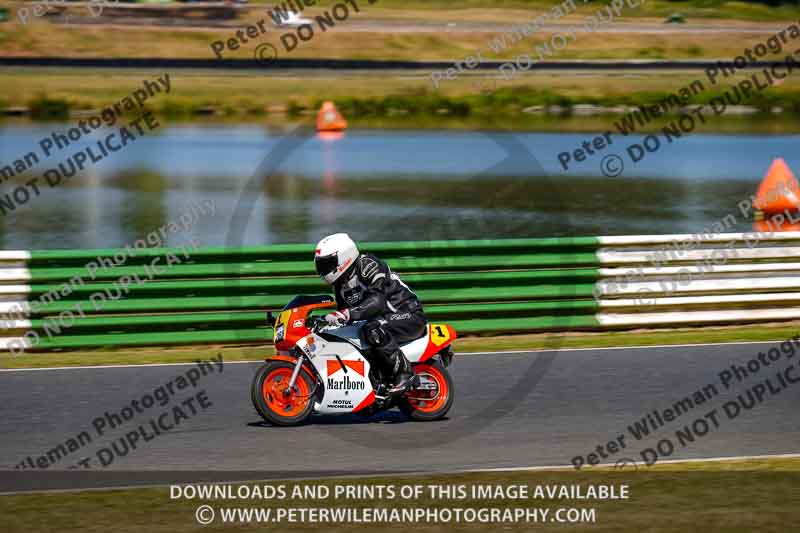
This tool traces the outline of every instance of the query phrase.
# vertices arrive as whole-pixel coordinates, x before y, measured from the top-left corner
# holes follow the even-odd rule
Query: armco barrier
[[[430,320],[450,322],[461,335],[753,322],[800,319],[800,232],[769,234],[674,235],[376,243],[365,243],[363,248],[384,258],[421,297]],[[127,257],[122,250],[0,252],[0,326],[4,327],[0,348],[42,350],[113,346],[244,343],[268,343],[272,332],[265,326],[264,311],[278,309],[295,294],[327,292],[327,287],[314,275],[311,245],[278,245],[261,247],[205,248],[192,251],[189,257],[169,266],[171,254],[178,255],[178,250],[144,248]]]

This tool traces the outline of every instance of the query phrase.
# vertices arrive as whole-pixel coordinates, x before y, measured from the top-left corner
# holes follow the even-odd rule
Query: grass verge
[[[800,323],[751,326],[737,326],[624,331],[619,332],[544,334],[485,337],[469,337],[457,339],[455,345],[456,353],[552,349],[556,346],[563,349],[572,348],[600,348],[682,344],[780,341],[791,338],[800,333]],[[211,346],[199,345],[194,347],[122,349],[116,350],[92,350],[50,353],[28,353],[16,356],[5,353],[0,356],[0,368],[34,368],[74,366],[170,363],[182,363],[209,358],[221,353],[226,361],[259,361],[275,353],[272,345],[254,346]]]
[[[226,27],[213,26],[176,27],[169,25],[121,24],[114,14],[104,17],[103,24],[80,24],[60,23],[62,16],[30,17],[27,24],[20,24],[15,12],[10,21],[0,25],[0,55],[43,57],[53,56],[126,58],[130,57],[199,58],[252,59],[259,43],[271,43],[281,58],[332,58],[454,61],[483,50],[485,60],[510,59],[521,53],[533,53],[535,46],[549,42],[554,33],[573,26],[579,29],[579,36],[552,59],[619,59],[654,58],[685,59],[734,57],[742,53],[744,46],[766,40],[776,29],[800,18],[800,6],[771,7],[729,2],[703,8],[657,0],[642,1],[639,7],[626,7],[614,21],[623,32],[582,32],[580,28],[604,6],[598,2],[574,2],[578,10],[524,39],[508,39],[507,44],[499,47],[489,45],[514,26],[533,21],[538,16],[549,12],[556,2],[507,3],[466,6],[434,4],[425,9],[381,0],[370,6],[361,0],[362,10],[323,32],[318,29],[313,37],[288,50],[281,43],[281,36],[289,30],[275,28],[263,6],[253,6],[239,11],[239,17]],[[236,38],[236,29],[260,24],[265,28],[264,32],[240,42],[233,48],[213,49],[211,43]],[[321,0],[303,12],[308,18],[323,15],[339,0]],[[662,24],[665,18],[677,10],[687,16],[687,24]],[[714,26],[713,31],[687,32],[686,28],[699,25]],[[74,16],[86,18],[84,7],[72,7]],[[742,20],[755,21],[746,23],[753,32],[740,33]],[[641,24],[654,25],[659,31],[654,33],[651,27],[643,28]],[[721,4],[737,9],[719,9]],[[603,10],[605,21],[610,16]]]
[[[692,104],[706,103],[743,78],[733,76],[712,87],[701,72],[632,72],[600,74],[577,71],[560,72],[558,76],[534,73],[499,82],[491,92],[482,92],[485,80],[479,76],[466,76],[442,83],[438,90],[434,90],[427,72],[348,73],[336,76],[289,73],[280,77],[244,72],[177,71],[170,73],[171,93],[157,95],[145,104],[151,111],[175,119],[226,117],[251,122],[278,122],[310,120],[323,100],[333,100],[353,124],[364,123],[385,127],[389,123],[401,125],[427,124],[437,127],[449,122],[472,128],[523,128],[551,122],[553,126],[569,128],[569,121],[582,127],[610,128],[615,117],[571,115],[577,104],[589,104],[605,108],[656,103],[699,79],[706,89],[693,97]],[[39,117],[64,119],[72,111],[101,109],[121,100],[142,84],[142,80],[164,75],[164,71],[110,70],[102,75],[88,69],[0,69],[4,77],[0,92],[0,105],[7,107],[27,107]],[[755,93],[742,103],[755,107],[761,114],[740,117],[724,115],[718,119],[708,110],[709,122],[703,130],[713,129],[712,124],[723,122],[751,123],[761,121],[766,131],[776,131],[784,123],[800,115],[800,77],[789,77],[780,85]],[[658,130],[673,117],[665,117],[647,126]],[[546,113],[535,106],[560,106],[559,111]],[[772,114],[775,108],[782,109],[779,115]]]
[[[273,481],[258,485],[284,486],[286,499],[223,500],[171,499],[168,487],[139,489],[46,493],[0,496],[0,512],[4,518],[4,532],[59,531],[171,532],[272,529],[276,527],[298,531],[351,531],[356,524],[359,529],[405,531],[411,526],[417,531],[484,531],[494,529],[528,531],[534,528],[562,531],[698,531],[787,531],[800,521],[800,495],[796,489],[800,471],[800,459],[763,459],[759,460],[672,464],[634,471],[526,471],[417,476],[388,476],[357,479],[325,479],[306,481]],[[332,523],[312,524],[305,520],[279,524],[249,523],[224,526],[220,521],[221,507],[257,508],[268,509],[276,515],[279,509],[317,507],[367,509],[399,509],[420,508],[433,510],[494,508],[502,510],[531,509],[548,509],[548,518],[536,523],[470,523],[463,521],[378,524]],[[581,486],[585,495],[589,485],[613,485],[621,495],[621,486],[627,486],[627,499],[560,499],[547,496],[546,488],[560,485]],[[343,497],[345,486],[392,487],[395,497]],[[551,520],[559,508],[574,508],[594,511],[589,522],[559,523]],[[215,508],[217,516],[211,525],[199,527],[195,519],[195,510],[205,503]],[[326,486],[331,496],[323,498],[317,494],[304,498],[292,497],[294,487],[315,487]],[[435,486],[463,487],[464,497],[445,496],[430,487]],[[403,486],[421,486],[421,495],[404,498],[399,495]],[[501,487],[503,493],[492,491],[491,498],[474,491],[477,487]],[[509,491],[514,486],[528,489],[524,498]]]

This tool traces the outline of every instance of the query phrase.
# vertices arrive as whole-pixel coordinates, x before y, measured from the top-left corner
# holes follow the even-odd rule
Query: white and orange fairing
[[[314,309],[334,306],[333,301],[303,306],[283,311],[276,321],[276,344],[279,354],[271,358],[295,362],[296,358],[291,353],[291,348],[296,347],[304,352],[314,367],[304,369],[312,377],[315,370],[324,383],[324,393],[313,409],[319,413],[336,413],[357,412],[375,403],[374,389],[369,377],[370,365],[359,349],[359,345],[344,338],[337,340],[315,334],[306,325],[307,314]],[[401,346],[404,354],[412,364],[424,363],[454,341],[457,333],[451,326],[444,324],[429,324],[423,337]],[[277,339],[277,329],[283,327],[282,338]]]
[[[407,359],[412,363],[425,362],[454,341],[456,337],[456,332],[451,326],[444,324],[428,324],[426,335],[401,347],[402,350]]]

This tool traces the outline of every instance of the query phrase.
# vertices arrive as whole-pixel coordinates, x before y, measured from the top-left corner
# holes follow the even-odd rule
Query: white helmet
[[[337,233],[324,238],[318,243],[316,247],[314,260],[317,273],[323,278],[325,282],[331,285],[352,265],[359,255],[358,249],[354,241],[345,233]]]

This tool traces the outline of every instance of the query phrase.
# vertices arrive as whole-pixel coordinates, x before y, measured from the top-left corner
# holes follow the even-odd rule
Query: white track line
[[[407,477],[430,476],[438,476],[470,473],[560,471],[575,471],[575,467],[568,465],[542,466],[455,470],[434,471],[424,471],[393,473],[348,474],[313,477],[292,477],[288,478],[218,481],[181,482],[123,486],[99,487],[68,489],[53,489],[0,492],[0,496],[43,493],[84,492],[132,490],[157,488],[175,485],[190,485],[194,484],[219,485],[253,484],[268,482],[293,481],[297,483],[302,483],[319,479],[365,479],[377,477],[384,478],[391,476],[400,478]],[[715,462],[721,462],[743,460],[777,459],[786,458],[800,458],[800,453],[742,456],[665,460],[656,464],[669,464]],[[588,471],[603,467],[615,467],[617,464],[607,463],[588,467]],[[636,472],[639,465],[635,468],[625,465],[629,472]],[[21,472],[16,470],[12,472]]]
[[[709,458],[678,459],[661,461],[660,460],[654,465],[671,464],[734,461],[743,460],[775,459],[786,458],[800,458],[800,453],[790,453],[788,454],[738,456],[715,457]],[[543,466],[473,469],[461,470],[446,473],[466,473],[499,472],[534,471],[563,470],[576,470],[572,465],[560,465],[558,466]],[[604,463],[592,466],[582,467],[579,471],[592,471],[599,468],[614,468],[617,463]],[[633,471],[640,467],[647,469],[649,467],[643,463],[636,462],[636,465],[630,464],[626,464],[624,468]]]
[[[772,344],[784,341],[788,339],[777,339],[768,341],[746,341],[723,343],[669,344],[671,345],[643,345],[619,347],[569,348],[547,348],[474,352],[457,352],[456,355],[461,356],[486,355],[513,355],[553,351],[560,352],[602,350],[630,350],[660,348],[674,348],[743,345]],[[195,365],[195,362],[184,362],[182,363],[158,363],[114,365],[73,366],[29,368],[9,369],[0,369],[0,373],[5,372],[14,372],[60,370],[110,369],[158,367]],[[258,363],[260,360],[242,360],[228,361],[223,359],[223,364],[249,364]],[[208,358],[202,361],[210,361]]]
[[[764,344],[772,344],[784,341],[788,339],[778,339],[780,340],[760,341],[743,341],[723,343],[706,343],[684,344],[654,345],[643,345],[619,347],[610,346],[609,347],[564,348],[546,348],[479,352],[456,352],[456,355],[505,355],[527,353],[547,352],[552,351],[560,352],[577,351],[606,350],[627,350],[657,348],[677,348],[692,347],[715,346],[747,345]]]
[[[152,367],[159,367],[196,365],[197,363],[193,361],[191,362],[169,363],[125,364],[127,365],[104,365],[82,366],[43,367],[37,368],[4,369],[0,369],[0,372],[35,371],[60,370],[95,369],[141,368]],[[223,360],[223,365],[242,363],[258,363],[258,360],[229,361]],[[216,359],[201,359],[202,362],[216,362]]]
[[[700,243],[742,241],[746,243],[750,242],[800,240],[800,232],[793,231],[779,233],[769,232],[761,232],[702,234],[679,234],[657,235],[611,236],[600,236],[596,238],[603,245],[663,244],[681,244],[685,242]]]

